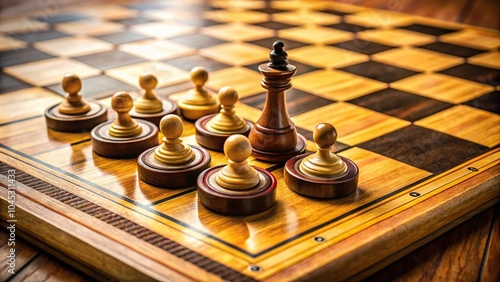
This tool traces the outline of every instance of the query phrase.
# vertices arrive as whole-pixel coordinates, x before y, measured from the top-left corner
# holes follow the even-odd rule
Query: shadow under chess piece
[[[317,148],[317,152],[312,154],[304,154],[296,156],[287,161],[285,165],[284,179],[289,188],[298,193],[306,196],[318,198],[337,198],[346,196],[356,191],[358,183],[359,170],[355,163],[345,157],[339,156],[331,151],[337,139],[337,134],[336,130],[331,124],[325,123],[320,123],[315,129],[313,136]]]
[[[211,156],[205,149],[198,147],[185,144],[180,138],[183,132],[183,123],[180,117],[173,115],[166,115],[160,122],[160,129],[163,135],[162,144],[156,147],[143,152],[138,158],[138,172],[139,178],[145,182],[158,187],[167,188],[182,188],[195,186],[197,177],[201,172],[209,167],[211,160]]]
[[[133,106],[133,100],[129,94],[125,92],[117,92],[112,97],[111,105],[113,109],[117,114],[116,120],[102,123],[94,128],[91,132],[93,150],[98,154],[106,157],[115,158],[131,158],[136,157],[144,151],[154,146],[158,145],[158,129],[153,123],[143,120],[135,120],[131,118],[129,112]]]
[[[287,63],[287,53],[283,50],[284,44],[277,40],[273,45],[273,49],[270,53],[270,58],[269,63],[260,65],[259,70],[264,76],[261,86],[267,90],[266,101],[261,115],[249,134],[249,139],[253,147],[252,156],[260,160],[270,162],[283,162],[296,155],[304,153],[306,148],[306,141],[304,137],[297,133],[296,129],[288,114],[285,96],[285,90],[292,88],[291,77],[296,73],[296,67]]]
[[[216,113],[219,111],[220,105],[215,96],[211,91],[207,90],[204,86],[208,79],[208,73],[203,67],[196,67],[191,70],[191,79],[195,86],[195,88],[187,92],[177,103],[181,111],[182,116],[188,120],[194,121],[203,116]]]
[[[247,160],[250,157],[252,150],[249,140],[243,135],[236,134],[228,137],[224,145],[224,152],[228,159],[228,165],[221,165],[207,169],[200,174],[197,179],[198,191],[198,195],[201,202],[205,207],[215,212],[230,215],[247,215],[259,213],[270,208],[276,202],[276,188],[277,182],[274,176],[266,170],[258,167],[250,166]]]
[[[228,137],[234,134],[241,134],[247,137],[252,127],[252,123],[243,119],[235,114],[234,106],[238,101],[238,94],[232,87],[222,87],[218,94],[218,99],[221,105],[221,109],[219,113],[205,116],[197,120],[195,124],[196,132],[196,139],[199,144],[207,148],[219,151],[223,150],[224,143]]]
[[[159,123],[162,117],[168,114],[175,114],[179,115],[179,109],[176,103],[168,99],[161,99],[157,97],[153,91],[153,89],[157,86],[158,82],[156,76],[149,74],[139,76],[139,84],[142,89],[144,89],[142,96],[138,97],[134,102],[134,106],[130,113],[132,117],[149,121],[153,123],[157,126],[159,126]]]
[[[49,128],[57,131],[68,132],[80,132],[90,130],[97,125],[107,120],[107,110],[106,106],[94,100],[84,100],[79,92],[82,87],[81,79],[76,75],[72,74],[68,74],[62,78],[62,88],[66,93],[64,101],[50,107],[45,110],[45,116],[48,129]]]

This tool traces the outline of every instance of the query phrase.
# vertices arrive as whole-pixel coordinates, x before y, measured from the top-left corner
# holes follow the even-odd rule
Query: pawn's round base
[[[180,115],[180,111],[179,108],[176,103],[172,102],[173,101],[163,99],[163,110],[160,112],[154,113],[148,114],[150,113],[140,113],[136,112],[134,108],[129,112],[132,118],[146,120],[153,123],[158,127],[161,120],[165,115],[170,114]]]
[[[140,179],[147,183],[157,187],[175,189],[195,186],[197,177],[201,172],[209,167],[211,160],[211,156],[205,149],[193,146],[191,147],[195,156],[193,160],[187,164],[177,165],[168,165],[157,162],[154,158],[156,147],[150,149],[142,153],[138,158],[138,175]]]
[[[299,166],[303,158],[310,154],[304,154],[292,158],[285,163],[284,178],[285,182],[290,189],[302,195],[317,198],[340,198],[348,195],[356,191],[358,184],[359,169],[355,163],[345,157],[339,156],[346,164],[348,171],[345,176],[335,179],[312,177],[305,174],[300,171]]]
[[[54,105],[50,107],[45,110],[45,116],[47,127],[54,130],[64,132],[78,132],[89,131],[96,126],[101,123],[107,121],[107,110],[106,106],[97,101],[93,100],[86,100],[91,108],[87,113],[74,115],[64,114],[60,113],[58,109],[60,103]]]
[[[180,109],[182,116],[187,120],[191,121],[195,121],[200,118],[207,115],[218,113],[220,110],[220,104],[218,103],[207,105],[194,105],[185,103],[181,100],[177,103]]]
[[[292,150],[283,152],[267,151],[262,151],[252,147],[252,156],[259,160],[267,162],[278,163],[282,163],[297,155],[305,153],[306,148],[306,139],[301,135],[297,133],[297,145]]]
[[[158,145],[158,129],[153,123],[143,120],[135,120],[142,128],[141,134],[133,137],[118,138],[108,134],[108,129],[113,121],[109,121],[96,126],[91,132],[93,151],[100,155],[111,158],[132,158],[136,157],[146,150],[150,148]]]
[[[246,125],[243,129],[236,131],[222,133],[218,133],[210,131],[207,127],[207,123],[217,114],[211,114],[213,115],[208,115],[199,119],[195,122],[196,134],[196,139],[197,143],[206,148],[219,151],[223,151],[224,143],[228,137],[234,134],[240,134],[248,137],[252,127],[252,123],[245,120]]]
[[[269,209],[276,202],[276,187],[277,183],[276,178],[270,172],[258,167],[254,167],[259,174],[260,182],[256,187],[244,190],[232,190],[224,188],[217,184],[216,179],[217,172],[222,169],[225,165],[221,165],[204,170],[197,178],[198,194],[200,201],[206,208],[218,213],[237,216],[255,214]]]

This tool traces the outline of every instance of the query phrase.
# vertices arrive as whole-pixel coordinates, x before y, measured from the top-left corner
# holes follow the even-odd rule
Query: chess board
[[[180,1],[87,5],[69,8],[40,6],[39,11],[28,16],[0,22],[0,196],[2,224],[13,221],[17,233],[96,277],[138,281],[159,280],[233,280],[237,281],[313,279],[324,276],[337,280],[362,278],[497,202],[500,195],[500,72],[500,31],[325,1],[191,1]],[[176,100],[194,86],[189,79],[189,70],[201,65],[210,72],[207,87],[215,91],[224,86],[232,86],[239,92],[240,100],[236,107],[237,114],[253,122],[259,117],[266,98],[257,66],[266,62],[273,42],[278,39],[284,42],[290,63],[297,67],[292,89],[286,92],[288,112],[298,131],[308,139],[307,150],[315,151],[311,132],[318,123],[329,122],[335,126],[339,136],[335,152],[354,161],[360,169],[359,186],[357,192],[342,199],[322,200],[303,197],[290,190],[283,181],[283,164],[267,163],[251,159],[249,163],[271,171],[278,180],[277,202],[271,209],[256,215],[240,217],[218,215],[204,208],[198,200],[196,187],[174,190],[154,187],[138,180],[136,159],[108,159],[93,153],[89,132],[64,133],[46,129],[44,109],[64,99],[60,81],[65,73],[75,73],[83,79],[82,95],[110,105],[110,96],[116,91],[127,91],[136,98],[139,94],[138,77],[145,72],[155,74],[159,81],[156,94]],[[194,123],[185,122],[183,141],[196,145]],[[8,211],[7,188],[15,187],[15,213]],[[212,167],[227,162],[223,153],[211,151]],[[109,119],[116,118],[110,110]]]

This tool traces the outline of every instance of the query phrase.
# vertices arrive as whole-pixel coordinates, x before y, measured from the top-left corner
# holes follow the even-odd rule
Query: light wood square
[[[78,8],[78,13],[84,13],[91,17],[93,17],[112,20],[116,20],[137,17],[139,12],[136,10],[127,8],[120,5],[110,4],[103,4],[96,8],[95,6],[91,6]]]
[[[330,123],[337,129],[338,135],[338,141],[351,146],[364,142],[394,131],[412,123],[402,120],[347,103],[339,102],[329,105],[292,117],[292,121],[299,127],[310,130],[314,130],[318,122],[318,117],[321,117],[322,122]]]
[[[371,41],[391,46],[400,46],[417,45],[421,45],[429,43],[434,42],[435,38],[433,36],[402,29],[394,29],[392,30],[368,30],[358,33],[359,38],[367,41]]]
[[[374,92],[386,88],[386,84],[381,82],[358,76],[345,72],[334,70],[319,70],[298,76],[292,79],[293,87],[316,95],[335,100],[342,101],[353,99],[362,95]]]
[[[6,51],[18,49],[23,48],[27,46],[27,43],[6,35],[0,34],[0,51]]]
[[[354,35],[353,33],[348,32],[331,28],[312,26],[302,27],[290,28],[278,31],[278,35],[281,37],[294,40],[301,42],[316,44],[325,44],[341,42],[346,41],[353,39]]]
[[[143,15],[148,18],[165,21],[169,21],[178,19],[183,18],[193,17],[193,13],[188,11],[182,10],[175,10],[170,9],[166,10],[148,10],[143,12]]]
[[[376,61],[416,71],[439,71],[465,62],[463,58],[457,57],[423,49],[407,47],[402,47],[375,54],[371,57]]]
[[[144,62],[140,63],[116,68],[105,71],[105,74],[128,84],[139,87],[138,82],[139,76],[145,74],[152,74],[156,76],[158,80],[157,88],[159,88],[189,80],[190,73],[174,66],[159,62]]]
[[[466,46],[479,49],[486,50],[500,47],[500,32],[489,31],[483,30],[469,29],[465,29],[454,33],[447,34],[440,37],[440,41],[460,45]]]
[[[239,66],[243,65],[247,65],[260,62],[264,62],[268,59],[270,50],[256,45],[245,43],[225,43],[227,44],[222,44],[200,50],[200,54],[215,60],[226,64]]]
[[[34,47],[49,54],[57,56],[64,56],[69,57],[80,56],[95,53],[103,52],[113,50],[114,47],[113,44],[94,38],[84,37],[65,37],[56,39],[43,41],[35,43]]]
[[[76,35],[91,35],[93,36],[106,34],[120,32],[124,30],[125,26],[121,24],[113,22],[106,21],[102,21],[98,19],[87,19],[85,20],[75,21],[64,23],[56,24],[56,29],[63,32]]]
[[[91,77],[100,74],[100,70],[74,60],[62,58],[53,58],[49,59],[43,60],[3,68],[5,72],[17,78],[36,86],[44,86],[59,83],[63,77],[65,75],[69,73],[75,73],[81,78]]]
[[[496,51],[492,52],[490,52],[481,54],[471,57],[467,59],[469,63],[482,66],[491,68],[500,69],[500,52]]]
[[[415,124],[424,127],[448,134],[470,141],[489,147],[493,147],[500,144],[500,115],[464,105],[458,105],[415,122]]]
[[[451,103],[461,103],[482,95],[493,90],[493,87],[470,81],[441,74],[432,73],[430,74],[420,74],[409,77],[390,84],[391,87],[400,90],[414,93],[435,99]]]
[[[362,26],[380,28],[385,28],[397,26],[401,26],[410,24],[413,20],[411,16],[405,15],[400,14],[389,11],[383,10],[368,10],[357,13],[345,16],[345,21],[348,23],[354,24]]]
[[[30,33],[34,32],[48,29],[48,24],[44,22],[37,21],[33,19],[26,17],[19,18],[8,20],[4,20],[0,21],[0,31],[8,33]]]
[[[147,23],[135,25],[131,28],[132,31],[143,35],[155,38],[169,38],[176,37],[181,35],[190,34],[195,32],[195,28],[191,26],[169,22],[150,22],[152,23]]]
[[[277,13],[272,15],[272,20],[275,21],[287,23],[295,25],[307,25],[309,24],[326,25],[338,23],[342,20],[339,16],[325,13],[319,12],[312,10],[296,10],[292,12]]]
[[[266,28],[253,25],[249,25],[244,23],[229,23],[203,28],[200,33],[224,40],[231,41],[245,41],[256,40],[273,36],[274,31]]]
[[[263,77],[260,73],[243,67],[231,67],[209,73],[209,79],[207,85],[214,89],[218,90],[225,86],[230,86],[234,88],[237,92],[240,98],[255,94],[266,91],[266,90],[262,88],[260,84]]]
[[[269,20],[269,15],[264,13],[253,11],[238,10],[224,10],[208,11],[204,13],[203,18],[220,22],[235,22],[256,23],[263,22]]]
[[[323,68],[338,68],[363,62],[368,61],[369,57],[366,55],[335,47],[325,46],[307,46],[305,47],[299,48],[288,51],[289,57],[296,61],[311,65],[312,66]]]
[[[214,0],[216,1],[211,1],[211,6],[216,7],[228,9],[238,9],[242,10],[247,9],[261,9],[266,7],[266,2],[264,1],[259,1],[255,0],[253,1],[236,1],[218,0]]]
[[[309,10],[313,9],[320,10],[326,9],[329,7],[330,1],[312,1],[292,0],[281,0],[277,1],[271,1],[271,7],[273,8],[291,10],[300,9]]]
[[[368,193],[372,193],[384,187],[391,187],[395,190],[404,187],[432,174],[429,172],[381,155],[365,149],[354,147],[338,154],[354,161],[359,168],[359,189],[361,189]]]
[[[32,87],[2,94],[2,98],[9,103],[0,103],[0,111],[3,115],[0,115],[0,124],[34,116],[41,115],[47,107],[51,106],[63,100],[63,97],[45,89],[44,88]],[[29,111],[19,111],[17,110],[22,108],[29,109]]]
[[[169,41],[153,39],[151,40],[139,41],[121,45],[119,46],[119,50],[123,51],[138,57],[153,61],[157,61],[188,55],[196,53],[194,49],[184,45]]]

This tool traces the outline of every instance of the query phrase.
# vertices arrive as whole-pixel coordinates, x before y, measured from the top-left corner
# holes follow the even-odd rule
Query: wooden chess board
[[[291,280],[327,277],[337,280],[358,279],[391,262],[497,202],[500,195],[500,70],[500,35],[498,31],[324,1],[192,1],[84,5],[78,8],[42,10],[30,16],[0,23],[0,179],[2,224],[14,219],[18,234],[101,279],[113,277],[119,280],[207,280]],[[224,86],[234,86],[241,98],[236,108],[237,114],[253,122],[259,117],[266,97],[257,66],[267,60],[270,48],[276,39],[284,41],[290,63],[298,67],[292,89],[287,92],[288,111],[299,132],[308,139],[307,149],[313,151],[312,131],[319,122],[331,122],[340,134],[334,151],[356,162],[360,170],[359,188],[355,194],[337,200],[320,200],[303,197],[288,189],[283,180],[283,164],[266,163],[251,159],[251,164],[271,171],[278,180],[277,203],[269,210],[253,216],[235,217],[218,215],[204,208],[197,198],[196,187],[175,190],[156,188],[138,180],[135,159],[109,159],[93,154],[89,132],[64,133],[46,129],[44,109],[63,100],[60,80],[66,72],[78,74],[83,80],[83,97],[97,99],[109,106],[111,94],[118,91],[128,91],[137,98],[138,76],[148,71],[159,78],[158,95],[176,100],[192,87],[188,71],[195,66],[204,66],[209,72],[208,87],[215,91]],[[7,196],[8,177],[13,174],[15,178],[15,214],[9,219]],[[185,122],[184,140],[195,145],[193,123]],[[224,154],[211,151],[213,166],[227,162]]]

